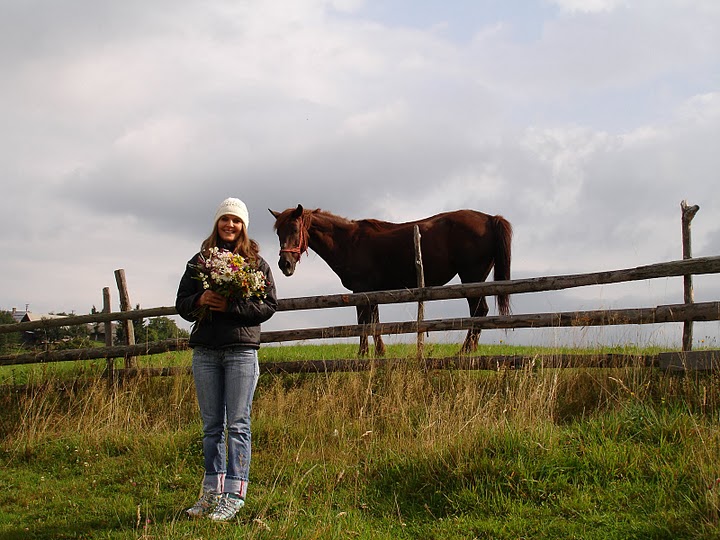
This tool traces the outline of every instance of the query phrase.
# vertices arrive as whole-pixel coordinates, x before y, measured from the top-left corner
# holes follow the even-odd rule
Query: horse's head
[[[276,221],[274,227],[279,238],[280,250],[280,254],[278,265],[284,275],[289,276],[293,275],[296,265],[299,261],[302,254],[308,250],[308,233],[306,224],[304,221],[304,210],[302,205],[298,204],[297,208],[290,208],[282,212],[277,212],[269,209],[270,213],[275,217]]]

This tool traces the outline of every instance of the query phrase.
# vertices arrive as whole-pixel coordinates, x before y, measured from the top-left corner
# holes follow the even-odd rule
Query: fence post
[[[419,231],[419,227],[415,224],[414,231],[414,238],[415,260],[417,283],[418,288],[425,288],[424,271],[422,259],[421,242],[421,236]],[[418,331],[417,336],[417,359],[423,359],[424,355],[424,334],[422,331]],[[421,298],[418,302],[417,315],[418,326],[424,319],[424,302]]]
[[[130,301],[126,283],[125,274],[123,269],[119,269],[115,271],[115,275],[120,297],[120,305],[121,311],[130,311]],[[126,337],[127,345],[135,345],[134,327],[132,321],[128,319],[123,322]],[[136,367],[136,363],[137,357],[133,356],[125,357],[125,368],[127,369]]]
[[[103,306],[102,313],[111,313],[110,292],[109,287],[103,287]],[[103,322],[104,327],[105,341],[105,346],[108,347],[112,346],[112,321]],[[109,382],[113,382],[115,378],[114,363],[114,358],[108,358],[106,362],[106,368]]]
[[[682,220],[682,237],[683,259],[692,259],[691,238],[691,222],[695,215],[699,209],[699,205],[688,206],[686,200],[681,201]],[[693,321],[684,321],[683,326],[682,351],[692,351],[693,329]],[[694,302],[694,295],[691,273],[684,275],[684,304],[690,304]]]

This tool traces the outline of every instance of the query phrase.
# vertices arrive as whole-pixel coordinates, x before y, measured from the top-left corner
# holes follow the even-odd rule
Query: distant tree
[[[87,325],[71,325],[73,326],[61,327],[57,328],[58,334],[59,339],[64,339],[69,338],[73,339],[78,338],[87,338],[88,334]],[[56,315],[63,316],[70,316],[75,314],[73,313],[69,313],[61,312]]]
[[[92,345],[88,331],[87,325],[72,325],[69,326],[50,328],[45,331],[46,337],[46,341],[50,343],[52,349],[74,349],[87,348]],[[55,314],[51,312],[51,314],[62,316],[70,316],[75,314],[73,313],[60,312]]]
[[[20,345],[20,333],[15,332],[4,334],[0,334],[0,352],[8,352]],[[0,324],[12,324],[16,322],[11,313],[6,311],[0,311]]]
[[[92,325],[91,336],[92,334],[93,339],[97,339],[97,337],[102,333],[104,333],[105,327],[103,323],[94,322]],[[97,309],[95,305],[93,305],[90,314],[95,315],[101,313]]]
[[[186,330],[178,328],[174,320],[167,317],[162,316],[160,317],[151,318],[146,326],[144,335],[140,336],[136,335],[137,341],[149,342],[180,338],[186,338],[190,336]]]
[[[143,318],[131,319],[133,325],[134,333],[136,341],[141,341],[141,336],[144,336],[145,332],[145,321]],[[124,323],[120,322],[117,327],[116,338],[118,343],[125,344],[127,340]],[[135,310],[140,310],[140,305],[136,304]],[[142,341],[146,341],[143,338]]]

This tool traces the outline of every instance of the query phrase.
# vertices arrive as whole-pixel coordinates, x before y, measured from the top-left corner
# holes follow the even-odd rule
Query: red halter
[[[300,257],[303,253],[307,253],[309,242],[308,236],[308,232],[305,226],[304,219],[304,213],[298,218],[299,234],[299,243],[296,247],[290,248],[284,248],[280,249],[280,255],[284,252],[294,253],[298,254],[298,262]]]

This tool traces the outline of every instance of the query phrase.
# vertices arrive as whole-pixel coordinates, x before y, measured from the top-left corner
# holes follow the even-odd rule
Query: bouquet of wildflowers
[[[215,247],[210,249],[207,255],[201,254],[195,267],[197,271],[196,278],[201,281],[204,289],[209,289],[228,298],[238,296],[245,298],[257,298],[261,300],[266,297],[266,291],[267,281],[265,275],[260,271],[256,269],[242,256],[220,248]]]

